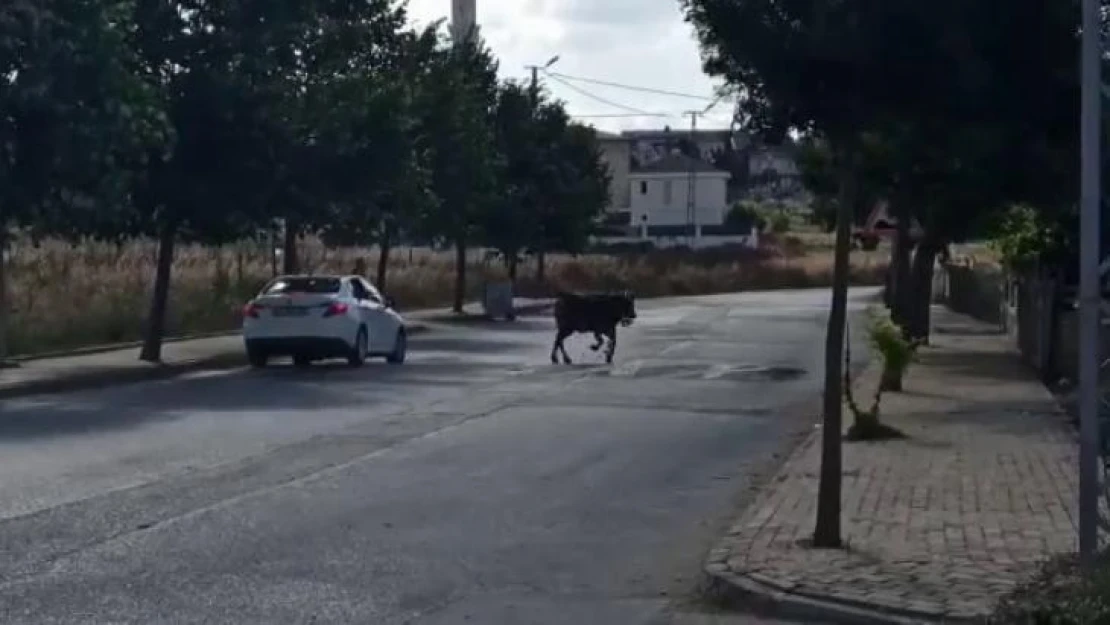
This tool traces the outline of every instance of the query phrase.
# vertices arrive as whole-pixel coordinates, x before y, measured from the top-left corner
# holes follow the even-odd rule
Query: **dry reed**
[[[31,354],[84,346],[133,341],[141,337],[149,302],[157,249],[152,242],[134,242],[118,246],[92,242],[73,245],[49,240],[37,246],[23,240],[12,246],[9,265],[11,309],[9,337],[12,354]],[[764,250],[759,253],[721,250],[702,253],[656,253],[620,256],[594,254],[575,257],[554,254],[547,260],[548,289],[582,290],[628,288],[641,297],[703,294],[736,291],[829,286],[832,275],[831,250],[809,252]],[[273,275],[268,250],[256,243],[221,247],[180,246],[173,269],[167,335],[176,336],[226,330],[238,326],[240,307]],[[445,306],[450,302],[454,280],[453,253],[403,249],[393,252],[385,288],[403,310]],[[301,248],[302,266],[316,272],[350,272],[361,257],[373,273],[377,258],[376,250],[365,248],[326,249],[315,241],[305,241]],[[853,252],[852,277],[853,284],[880,284],[886,265],[886,254]],[[502,267],[482,261],[482,253],[474,252],[470,261],[471,295],[476,295],[484,281],[504,277]],[[522,295],[544,294],[534,279],[534,265],[523,265],[517,291]]]

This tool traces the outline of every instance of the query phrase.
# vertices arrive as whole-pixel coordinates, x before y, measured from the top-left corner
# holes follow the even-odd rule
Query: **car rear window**
[[[336,293],[340,291],[341,285],[340,279],[328,277],[306,277],[302,278],[282,278],[271,283],[264,291],[264,295],[276,295],[288,293],[306,293],[321,294]]]

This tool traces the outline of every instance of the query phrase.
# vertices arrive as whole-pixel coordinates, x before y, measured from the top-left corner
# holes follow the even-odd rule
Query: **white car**
[[[312,275],[278,276],[267,284],[258,295],[244,307],[242,332],[249,361],[254,367],[264,367],[272,356],[291,356],[295,364],[303,366],[317,360],[332,358],[346,358],[351,366],[361,366],[368,357],[385,357],[388,363],[401,364],[406,359],[407,337],[403,318],[394,310],[392,301],[382,296],[369,282],[358,276]]]

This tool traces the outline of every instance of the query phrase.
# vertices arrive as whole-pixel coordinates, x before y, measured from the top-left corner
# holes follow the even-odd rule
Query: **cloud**
[[[691,28],[683,21],[677,0],[477,0],[478,20],[483,36],[499,59],[503,78],[527,78],[526,64],[541,64],[556,54],[561,60],[551,71],[567,75],[711,97],[717,84],[702,73],[697,44]],[[708,101],[657,95],[573,81],[573,86],[609,101],[667,117],[611,118],[581,118],[585,121],[610,131],[636,128],[685,127],[690,123],[681,112],[705,107]],[[568,110],[575,115],[615,114],[627,111],[598,102],[554,80],[545,80],[545,88],[554,96],[566,102]],[[409,0],[409,12],[414,20],[424,23],[450,15],[451,0]],[[732,113],[727,102],[717,105],[698,125],[709,128],[727,128]]]

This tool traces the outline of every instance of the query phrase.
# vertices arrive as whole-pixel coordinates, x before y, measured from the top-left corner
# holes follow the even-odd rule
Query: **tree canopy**
[[[403,240],[448,243],[458,251],[457,309],[467,294],[466,251],[485,244],[509,252],[532,248],[577,249],[606,202],[607,175],[590,131],[570,122],[561,103],[497,77],[497,60],[479,38],[450,42],[440,22],[418,30],[409,23],[404,4],[390,0],[338,3],[325,0],[237,0],[215,3],[192,0],[45,0],[41,2],[14,1],[0,7],[0,243],[15,230],[38,236],[159,239],[159,251],[143,358],[158,361],[176,244],[184,240],[218,244],[283,231],[285,271],[298,271],[297,238],[314,233],[331,243],[379,245],[379,282],[384,282],[388,250]],[[6,292],[0,263],[0,298]]]

